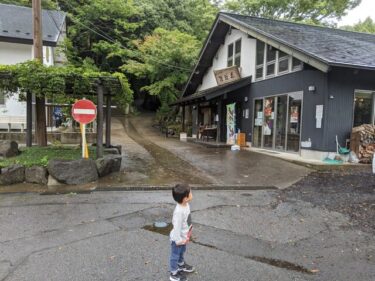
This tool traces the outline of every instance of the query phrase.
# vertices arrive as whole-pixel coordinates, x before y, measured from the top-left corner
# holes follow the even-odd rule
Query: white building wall
[[[202,84],[198,87],[197,91],[205,90],[206,89],[217,86],[217,84],[214,73],[214,70],[218,70],[223,69],[227,67],[228,45],[236,41],[241,38],[241,62],[240,73],[241,77],[251,76],[255,77],[255,70],[256,48],[256,40],[254,39],[248,38],[247,34],[239,30],[233,29],[226,35],[224,44],[220,46],[215,57],[213,59],[212,66],[207,71],[202,80]]]
[[[32,59],[32,47],[31,45],[21,44],[2,42],[0,42],[0,64],[6,65],[10,65],[19,63]]]
[[[7,65],[11,65],[23,62],[32,59],[32,47],[31,45],[11,43],[4,42],[0,42],[0,64]],[[4,104],[0,105],[0,116],[9,116],[26,117],[26,102],[19,102],[19,95],[20,94],[16,93],[11,96],[6,96],[4,100]],[[9,125],[0,123],[0,128],[5,129]],[[14,125],[15,128],[20,126]]]
[[[12,43],[0,42],[0,64],[7,65],[11,65],[27,61],[33,59],[33,45]],[[0,117],[10,116],[13,117],[21,117],[26,119],[26,102],[22,101],[19,101],[19,93],[15,93],[12,95],[6,95],[4,99],[4,104],[0,104]],[[54,58],[53,47],[43,46],[43,64],[50,66],[54,65]],[[8,129],[8,124],[0,123],[0,129]],[[22,126],[19,124],[13,124],[11,128],[19,128]]]

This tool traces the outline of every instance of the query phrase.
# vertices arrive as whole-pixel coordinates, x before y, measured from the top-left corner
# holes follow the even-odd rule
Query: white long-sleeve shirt
[[[186,206],[180,205],[182,204],[177,204],[174,210],[172,220],[173,228],[170,234],[170,240],[178,244],[187,239],[189,230],[191,226],[191,222],[190,207],[188,203]]]

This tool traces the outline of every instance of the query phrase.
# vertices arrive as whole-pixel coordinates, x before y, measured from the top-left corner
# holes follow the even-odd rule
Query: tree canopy
[[[314,23],[317,24],[332,24],[332,21],[340,18],[346,14],[348,10],[352,9],[360,4],[361,0],[255,0],[227,0],[223,7],[229,11],[236,12],[243,14],[262,17],[287,20],[301,22],[301,21]]]
[[[140,78],[146,78],[151,83],[141,88],[146,91],[150,94],[159,96],[162,102],[167,104],[175,101],[182,89],[194,64],[200,44],[198,40],[193,36],[176,30],[170,31],[161,28],[157,28],[152,35],[145,36],[145,39],[134,42],[137,49],[133,53],[133,59],[128,61],[121,69]]]
[[[350,31],[362,32],[375,34],[375,22],[369,17],[367,17],[364,21],[360,21],[352,26],[344,26],[340,28]]]

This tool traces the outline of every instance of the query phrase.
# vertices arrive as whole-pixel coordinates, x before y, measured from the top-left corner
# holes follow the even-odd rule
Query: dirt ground
[[[375,176],[368,165],[363,167],[353,168],[349,170],[337,170],[322,172],[314,172],[307,176],[303,179],[285,190],[280,191],[280,200],[284,201],[288,200],[297,199],[312,203],[317,206],[326,208],[331,211],[336,211],[350,216],[353,226],[357,227],[364,231],[375,233]]]

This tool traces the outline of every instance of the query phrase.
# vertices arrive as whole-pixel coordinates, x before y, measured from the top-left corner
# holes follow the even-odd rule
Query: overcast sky
[[[361,4],[353,10],[349,11],[347,16],[343,17],[341,21],[339,21],[338,26],[347,25],[352,25],[356,23],[360,20],[365,20],[369,15],[374,21],[375,19],[375,0],[362,0]]]

